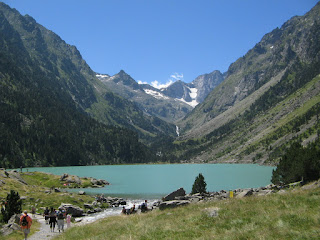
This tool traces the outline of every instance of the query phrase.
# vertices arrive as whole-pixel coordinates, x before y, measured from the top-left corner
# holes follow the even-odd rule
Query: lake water
[[[164,196],[181,187],[185,189],[187,193],[190,193],[195,179],[198,174],[202,173],[207,184],[207,191],[233,190],[240,188],[254,188],[269,185],[271,179],[273,167],[265,166],[261,166],[253,164],[157,164],[153,165],[119,165],[87,166],[57,167],[32,168],[28,168],[28,171],[39,171],[61,175],[65,173],[82,177],[93,177],[99,179],[106,179],[111,185],[100,188],[95,188],[85,189],[86,193],[97,194],[103,194],[106,196],[115,196],[133,200],[136,199],[160,199]]]

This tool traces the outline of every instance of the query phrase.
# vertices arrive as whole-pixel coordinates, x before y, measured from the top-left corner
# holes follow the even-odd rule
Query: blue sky
[[[82,56],[95,72],[114,75],[122,69],[138,81],[152,83],[164,84],[172,80],[180,79],[186,82],[190,82],[200,75],[217,70],[223,72],[227,71],[229,65],[243,55],[262,39],[263,35],[278,27],[295,15],[302,15],[309,11],[319,0],[174,0],[56,0],[52,1],[36,0],[3,0],[9,6],[15,8],[23,15],[28,14],[34,18],[40,24],[57,34],[68,43],[77,47]]]

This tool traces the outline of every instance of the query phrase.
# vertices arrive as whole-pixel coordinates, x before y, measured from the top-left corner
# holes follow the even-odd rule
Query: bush
[[[12,215],[21,213],[22,200],[20,198],[19,193],[14,191],[15,190],[11,190],[9,194],[7,195],[6,200],[4,204],[1,209],[1,220],[4,222],[8,222]]]
[[[196,178],[194,183],[192,187],[192,191],[191,194],[200,193],[204,193],[208,192],[206,190],[206,185],[207,185],[204,179],[204,177],[200,172],[199,174]]]

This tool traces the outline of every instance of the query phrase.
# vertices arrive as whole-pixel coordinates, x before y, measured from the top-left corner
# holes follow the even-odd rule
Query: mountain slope
[[[144,114],[132,103],[112,93],[96,78],[95,74],[85,62],[76,48],[67,44],[55,34],[38,24],[29,16],[22,16],[15,10],[0,2],[0,152],[0,166],[4,167],[81,165],[98,164],[149,162],[155,160],[148,148],[139,142],[137,133],[149,140],[158,134],[164,134],[168,131],[175,135],[175,127],[168,124],[156,118],[145,118]],[[131,130],[120,128],[127,125]],[[94,120],[92,116],[100,121]]]
[[[317,118],[319,89],[318,85],[320,69],[320,2],[305,16],[292,18],[282,26],[265,35],[259,43],[244,56],[231,65],[226,74],[226,79],[208,95],[204,102],[196,107],[193,112],[178,124],[183,134],[177,148],[181,159],[192,156],[199,161],[271,161],[279,156],[288,142],[299,139],[302,141],[307,140],[312,133],[317,132]],[[186,141],[189,142],[188,151],[184,151]]]
[[[175,134],[175,126],[166,123],[154,117],[146,117],[143,112],[132,103],[114,94],[109,90],[97,79],[94,73],[82,58],[76,47],[68,45],[58,36],[37,23],[29,16],[21,16],[16,10],[12,10],[3,3],[2,8],[3,17],[13,29],[17,33],[15,38],[19,38],[20,44],[27,52],[27,54],[35,65],[39,67],[44,78],[50,78],[52,81],[52,86],[56,87],[56,92],[63,91],[70,96],[79,111],[87,112],[96,119],[106,124],[125,127],[137,132],[142,139],[149,141],[154,136],[161,134]],[[115,103],[122,105],[122,109],[118,109]],[[3,34],[9,34],[5,30]]]

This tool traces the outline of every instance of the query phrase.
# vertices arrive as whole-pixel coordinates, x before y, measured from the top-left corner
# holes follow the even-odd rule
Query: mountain
[[[183,118],[186,114],[192,110],[192,107],[185,103],[169,97],[163,94],[160,90],[153,87],[147,84],[139,84],[129,75],[122,70],[119,73],[113,76],[110,76],[106,74],[95,74],[100,80],[109,89],[115,93],[130,101],[135,103],[143,112],[149,116],[154,116],[162,119],[168,122],[174,122],[179,119]]]
[[[208,93],[222,82],[224,78],[222,74],[218,71],[215,71],[209,74],[205,74],[198,77],[191,83],[185,83],[182,81],[177,81],[165,88],[159,89],[153,87],[148,84],[139,84],[129,75],[122,70],[117,74],[111,77],[107,74],[101,74],[97,73],[96,76],[112,91],[126,99],[130,100],[138,105],[142,111],[149,115],[158,117],[168,122],[174,122],[186,116],[196,105],[204,100]]]
[[[30,15],[23,16],[16,10],[11,8],[4,3],[0,3],[0,140],[0,167],[80,165],[143,162],[155,161],[155,156],[140,140],[150,143],[158,135],[175,135],[176,127],[152,116],[147,116],[133,103],[115,94],[109,90],[96,78],[95,74],[82,58],[80,53],[76,48],[64,42],[59,36],[40,25]]]
[[[217,162],[221,161],[240,162],[273,162],[278,158],[290,142],[299,141],[306,143],[317,138],[319,105],[320,41],[320,2],[312,10],[303,16],[296,16],[263,37],[261,41],[235,62],[231,64],[225,75],[225,80],[210,92],[206,99],[181,121],[177,124],[180,128],[180,140],[167,147],[176,152],[174,157],[181,160],[208,161]]]
[[[220,71],[216,70],[211,73],[200,75],[194,80],[190,83],[185,83],[182,81],[177,81],[165,88],[161,89],[161,92],[167,96],[183,101],[193,107],[197,106],[200,103],[206,98],[208,94],[224,80],[223,74]]]

